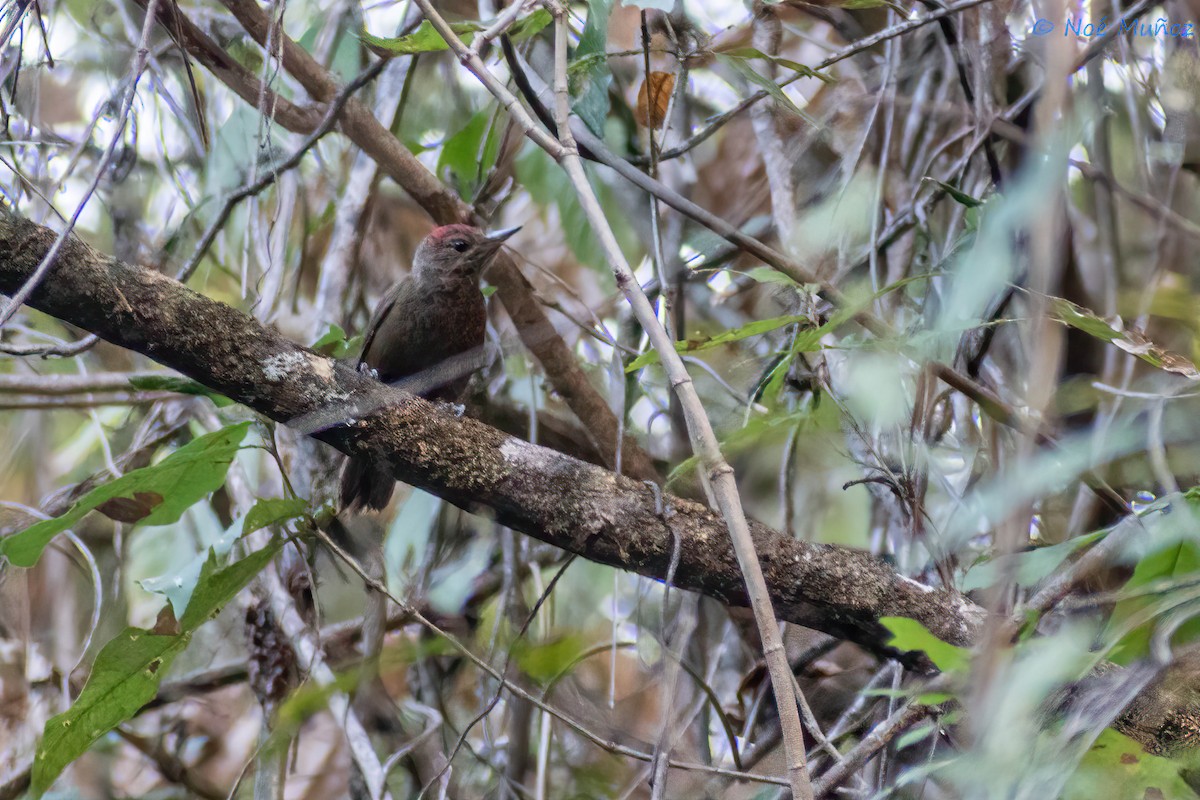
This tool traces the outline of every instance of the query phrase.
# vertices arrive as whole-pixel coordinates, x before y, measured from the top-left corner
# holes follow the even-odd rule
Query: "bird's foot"
[[[364,362],[360,362],[358,366],[358,372],[375,380],[379,380],[379,372]]]

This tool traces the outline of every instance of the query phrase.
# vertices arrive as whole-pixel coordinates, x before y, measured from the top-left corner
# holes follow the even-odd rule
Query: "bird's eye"
[[[456,251],[460,253],[466,252],[469,248],[469,244],[466,240],[460,239],[456,239],[451,242],[451,247]]]

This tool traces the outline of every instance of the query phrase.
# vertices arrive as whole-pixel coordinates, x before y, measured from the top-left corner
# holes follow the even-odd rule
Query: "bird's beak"
[[[488,241],[493,243],[498,246],[520,230],[522,226],[517,226],[488,233],[485,237]]]

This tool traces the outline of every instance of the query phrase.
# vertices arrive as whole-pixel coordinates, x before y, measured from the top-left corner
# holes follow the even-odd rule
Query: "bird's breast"
[[[389,314],[381,321],[379,331],[364,358],[367,364],[378,372],[381,380],[392,383],[413,379],[412,389],[428,397],[445,398],[460,393],[472,371],[461,357],[474,351],[482,352],[486,336],[486,304],[478,286],[456,287],[422,291],[415,286],[399,295]]]

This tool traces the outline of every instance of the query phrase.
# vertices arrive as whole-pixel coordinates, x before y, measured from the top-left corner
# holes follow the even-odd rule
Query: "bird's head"
[[[475,227],[463,224],[453,224],[435,228],[420,244],[414,257],[414,267],[417,272],[431,273],[443,278],[451,276],[459,277],[478,278],[507,239],[520,229],[516,227],[487,233]]]

